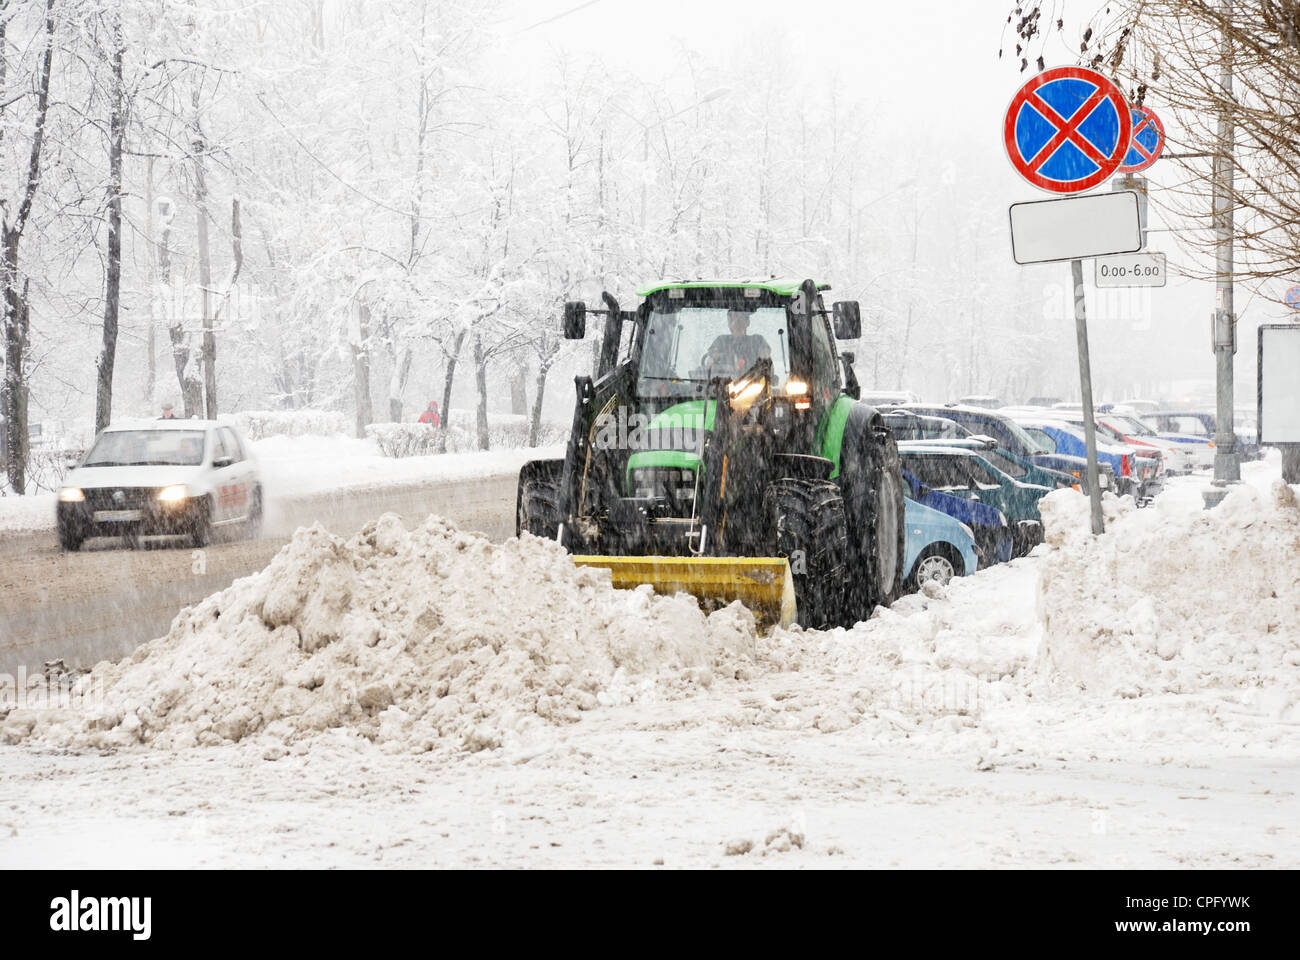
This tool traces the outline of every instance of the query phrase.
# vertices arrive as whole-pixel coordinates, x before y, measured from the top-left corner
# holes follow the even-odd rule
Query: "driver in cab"
[[[749,312],[741,310],[728,310],[728,325],[731,334],[717,336],[704,357],[709,370],[719,373],[740,374],[760,359],[771,357],[770,345],[762,335],[747,333],[751,317]]]

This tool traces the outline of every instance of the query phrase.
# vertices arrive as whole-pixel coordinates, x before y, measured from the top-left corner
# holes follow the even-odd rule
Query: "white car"
[[[213,528],[240,526],[247,535],[255,535],[262,517],[263,495],[258,471],[246,441],[232,425],[209,420],[165,420],[114,423],[101,432],[78,466],[70,472],[59,494],[57,509],[58,541],[63,550],[78,550],[87,537],[121,536],[133,547],[142,535],[186,536],[194,546],[206,546]]]

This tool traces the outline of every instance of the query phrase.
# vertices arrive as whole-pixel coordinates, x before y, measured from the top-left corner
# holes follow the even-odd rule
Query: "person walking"
[[[427,408],[420,416],[417,422],[428,424],[435,427],[440,426],[440,415],[438,409],[438,405],[436,401],[430,400]]]

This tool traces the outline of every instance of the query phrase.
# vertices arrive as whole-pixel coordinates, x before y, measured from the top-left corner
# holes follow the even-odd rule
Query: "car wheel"
[[[195,505],[189,535],[191,545],[198,548],[206,547],[210,541],[211,529],[211,504],[209,498],[204,498]]]
[[[262,525],[264,509],[261,486],[254,485],[250,497],[250,504],[248,513],[244,526],[244,536],[248,539],[254,539],[259,535]]]
[[[79,551],[84,541],[84,537],[69,527],[68,525],[60,524],[58,528],[58,543],[61,550],[67,552],[74,552]]]
[[[926,582],[935,582],[940,586],[946,586],[957,574],[957,568],[948,550],[944,546],[933,545],[926,548],[918,558],[909,579],[911,590],[919,590]]]

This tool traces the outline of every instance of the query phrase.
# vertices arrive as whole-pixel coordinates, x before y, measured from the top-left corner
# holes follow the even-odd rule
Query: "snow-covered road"
[[[214,539],[197,563],[192,549],[171,538],[157,538],[144,550],[127,550],[116,540],[91,541],[77,554],[60,553],[52,532],[8,533],[0,544],[0,672],[15,673],[20,663],[35,671],[45,661],[61,657],[71,666],[90,667],[100,659],[124,656],[141,643],[165,633],[179,610],[264,567],[298,527],[318,522],[347,535],[384,512],[393,512],[415,522],[433,511],[497,540],[513,535],[516,472],[463,479],[377,484],[277,497],[270,501],[262,536],[253,541]]]

